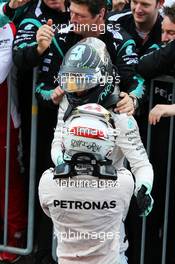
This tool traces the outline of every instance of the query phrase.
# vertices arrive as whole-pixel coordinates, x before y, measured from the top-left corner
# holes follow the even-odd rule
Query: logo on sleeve
[[[126,49],[126,54],[128,55],[132,55],[133,54],[132,45],[129,45]]]
[[[29,24],[27,25],[26,25],[24,29],[26,30],[30,30],[35,26],[33,24]]]
[[[130,117],[128,120],[128,129],[133,129],[134,128],[134,124],[132,119]]]

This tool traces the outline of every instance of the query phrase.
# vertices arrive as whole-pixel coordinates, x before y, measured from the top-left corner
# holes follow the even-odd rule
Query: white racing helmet
[[[73,113],[66,121],[64,127],[63,140],[63,144],[65,149],[65,153],[72,157],[74,154],[81,153],[89,153],[93,154],[96,160],[104,160],[108,157],[109,159],[114,147],[115,135],[114,133],[115,131],[110,121],[110,112],[101,106],[97,104],[93,103],[94,104],[87,104],[77,107]]]

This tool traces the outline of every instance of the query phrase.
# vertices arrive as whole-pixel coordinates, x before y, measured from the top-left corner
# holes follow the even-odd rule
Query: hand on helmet
[[[136,197],[137,201],[137,204],[140,212],[139,215],[142,216],[147,216],[151,211],[152,210],[154,201],[150,193],[150,192],[145,185],[142,184],[141,187],[138,192]]]

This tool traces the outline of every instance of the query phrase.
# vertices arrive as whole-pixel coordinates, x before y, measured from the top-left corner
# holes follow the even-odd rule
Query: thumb
[[[119,94],[120,97],[125,97],[126,95],[126,93],[124,92],[120,92],[120,96]]]
[[[49,26],[51,26],[53,24],[53,20],[52,19],[48,19],[47,24]]]

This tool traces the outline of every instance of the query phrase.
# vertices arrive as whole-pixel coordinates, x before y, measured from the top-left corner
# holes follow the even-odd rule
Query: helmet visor
[[[100,76],[101,78],[100,71],[94,74],[94,70],[88,70],[87,72],[87,68],[83,73],[82,69],[80,74],[77,68],[77,72],[60,72],[59,75],[59,83],[61,88],[68,93],[77,92],[88,90],[92,88],[97,86],[100,82]]]

